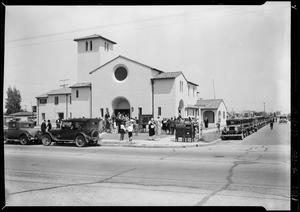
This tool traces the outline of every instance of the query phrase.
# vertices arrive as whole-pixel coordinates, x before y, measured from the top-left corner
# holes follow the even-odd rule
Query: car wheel
[[[30,142],[29,141],[26,135],[21,135],[20,138],[20,142],[22,145],[26,145]]]
[[[76,145],[79,147],[84,147],[86,144],[86,140],[84,136],[82,135],[78,135],[75,140]]]
[[[44,146],[49,146],[52,142],[52,140],[50,136],[46,134],[47,135],[43,135],[42,138],[42,142]]]

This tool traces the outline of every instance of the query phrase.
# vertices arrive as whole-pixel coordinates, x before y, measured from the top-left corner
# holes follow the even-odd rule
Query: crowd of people
[[[111,115],[107,109],[105,116],[102,118],[100,117],[99,125],[99,129],[100,133],[106,132],[107,133],[120,133],[120,141],[124,141],[124,135],[128,133],[128,138],[131,143],[133,134],[134,132],[136,136],[141,132],[144,133],[149,132],[149,140],[159,140],[161,135],[161,134],[170,135],[174,135],[176,131],[176,125],[178,124],[189,123],[194,125],[195,130],[196,134],[199,131],[198,120],[197,118],[183,118],[179,115],[177,118],[176,116],[169,118],[165,118],[157,117],[157,119],[151,118],[148,123],[139,123],[140,120],[136,117],[134,118],[130,118],[129,115],[119,112],[116,116],[113,112]],[[41,127],[43,132],[51,130],[51,124],[49,119],[47,125],[45,119]],[[61,122],[61,118],[56,119],[56,128],[60,128]],[[208,128],[208,120],[206,116],[204,120],[203,120],[205,128]],[[216,124],[219,130],[220,128],[220,124],[219,122]],[[201,131],[203,125],[201,122]]]

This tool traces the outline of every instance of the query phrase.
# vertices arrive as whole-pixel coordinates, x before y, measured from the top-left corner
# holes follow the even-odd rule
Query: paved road
[[[23,146],[5,144],[5,179],[7,195],[7,205],[46,206],[52,205],[59,206],[69,205],[100,206],[125,206],[129,205],[142,206],[262,206],[269,210],[290,210],[290,122],[287,126],[275,124],[273,131],[267,126],[243,140],[235,140],[221,141],[214,145],[189,148],[145,148],[123,147],[97,147],[79,148],[72,146],[54,146],[46,147],[39,145]]]

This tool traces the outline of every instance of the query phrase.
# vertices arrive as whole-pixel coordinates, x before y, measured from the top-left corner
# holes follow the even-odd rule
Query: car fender
[[[42,134],[41,138],[43,135],[49,135],[52,140],[55,141],[60,141],[58,139],[51,134],[51,132],[46,132],[42,133]]]

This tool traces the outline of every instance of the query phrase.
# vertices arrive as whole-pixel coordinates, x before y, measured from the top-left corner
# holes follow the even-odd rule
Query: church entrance
[[[112,102],[112,108],[116,116],[118,115],[118,113],[129,116],[130,117],[131,117],[130,110],[130,104],[128,100],[126,98],[122,97],[119,97],[115,98]]]

